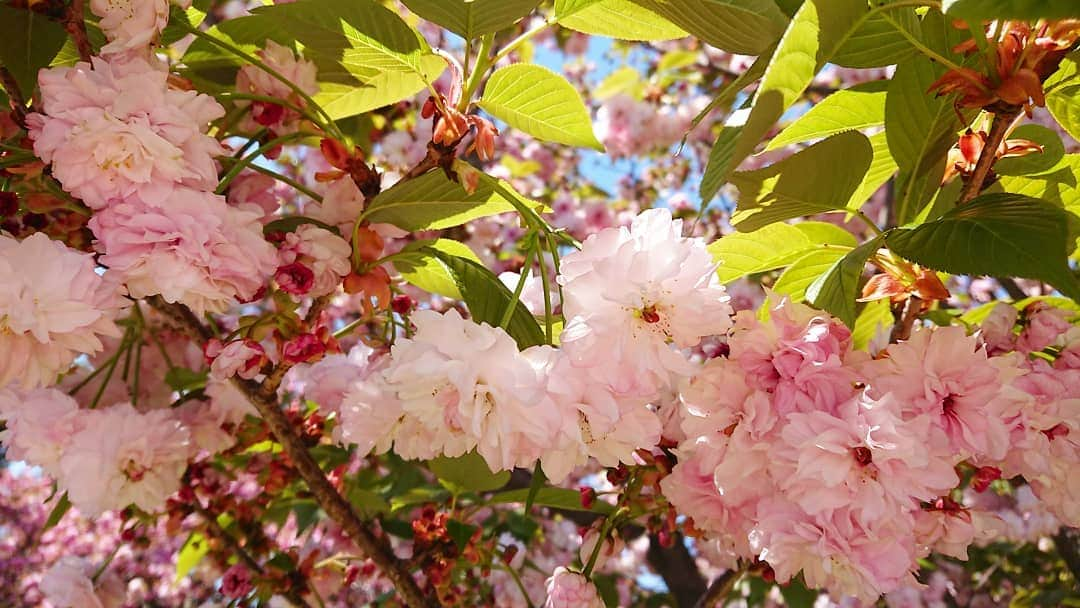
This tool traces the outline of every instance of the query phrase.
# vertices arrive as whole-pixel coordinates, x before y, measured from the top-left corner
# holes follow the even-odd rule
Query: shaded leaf
[[[1046,108],[1062,127],[1068,133],[1075,139],[1080,139],[1080,64],[1080,53],[1074,52],[1063,59],[1058,70],[1047,78],[1044,87],[1046,91]]]
[[[699,39],[713,46],[729,52],[753,55],[761,53],[780,37],[788,20],[772,0],[633,0],[638,4],[661,15]]]
[[[603,514],[610,514],[615,510],[610,504],[602,500],[594,501],[591,508],[587,509],[582,506],[579,491],[564,488],[548,487],[539,490],[535,495],[534,505],[542,506],[575,511],[590,511]],[[529,493],[528,488],[500,492],[490,497],[488,502],[492,504],[519,503],[524,504]]]
[[[1022,139],[1031,141],[1042,146],[1042,152],[1034,152],[1020,157],[1001,158],[994,163],[993,170],[997,175],[1035,175],[1049,170],[1056,166],[1064,157],[1065,149],[1060,136],[1052,130],[1044,126],[1032,123],[1027,123],[1019,126],[1009,133],[1007,140]]]
[[[1073,0],[943,0],[942,9],[951,16],[976,20],[1011,19],[1034,20],[1042,18],[1055,19],[1070,17],[1080,17],[1080,6]]]
[[[836,262],[824,273],[817,278],[806,290],[806,298],[809,303],[836,316],[849,327],[853,327],[856,317],[856,300],[859,295],[859,283],[868,260],[881,246],[883,238],[879,236],[850,251]]]
[[[439,256],[432,254],[429,250],[437,251],[446,255],[468,259],[481,264],[481,261],[469,247],[460,242],[448,239],[414,241],[407,246],[397,255],[413,253],[404,257],[395,258],[393,262],[395,268],[406,282],[429,292],[460,300],[462,296],[452,272]]]
[[[900,30],[901,28],[917,40],[921,39],[920,24],[914,8],[909,6],[894,8],[876,13],[854,30],[832,57],[831,62],[845,67],[856,68],[869,68],[893,65],[914,54],[917,50],[911,42]]]
[[[887,234],[887,242],[890,249],[908,259],[927,267],[956,274],[1022,277],[1045,281],[1069,298],[1080,299],[1080,285],[1067,266],[1069,213],[1060,208],[1041,200],[1009,193],[993,193],[980,196],[970,202],[947,213],[939,219],[910,229],[896,229]]]
[[[510,477],[510,471],[492,472],[483,458],[473,450],[462,456],[450,458],[446,457],[440,457],[427,461],[427,466],[447,488],[454,492],[468,491],[479,492],[491,491],[505,486]]]
[[[64,45],[68,35],[59,23],[31,10],[4,5],[0,5],[0,22],[4,27],[3,34],[0,38],[0,63],[12,73],[21,91],[23,98],[29,101],[36,86],[38,71],[42,68],[49,66],[53,59]]]
[[[774,223],[751,232],[737,232],[726,235],[710,244],[708,248],[720,265],[717,271],[721,281],[727,283],[745,276],[786,266],[824,244],[855,245],[854,238],[849,233],[833,225],[817,222],[804,222],[799,224]]]
[[[497,32],[512,25],[533,11],[541,0],[403,0],[404,4],[411,10],[425,19],[442,26],[470,40],[485,34]]]
[[[856,349],[866,349],[871,342],[880,335],[883,330],[887,335],[895,322],[888,299],[882,299],[866,303],[856,319],[852,332],[852,346]]]

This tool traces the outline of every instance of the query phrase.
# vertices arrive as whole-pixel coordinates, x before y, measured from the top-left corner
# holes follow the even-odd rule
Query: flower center
[[[868,466],[872,461],[872,453],[870,449],[864,446],[859,446],[851,449],[852,455],[856,462],[861,466]]]
[[[649,305],[641,310],[641,318],[646,322],[651,324],[658,323],[661,319],[660,315],[657,311],[655,305]]]

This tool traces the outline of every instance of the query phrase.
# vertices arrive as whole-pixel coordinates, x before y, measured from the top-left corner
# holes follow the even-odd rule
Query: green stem
[[[586,579],[590,579],[594,567],[598,559],[599,554],[602,549],[619,513],[618,511],[605,518],[604,522],[601,527],[597,541],[590,555],[589,559],[582,572],[582,574]]]
[[[482,77],[492,63],[490,60],[490,54],[494,44],[494,34],[488,34],[482,37],[481,48],[477,55],[476,62],[472,72],[470,73],[466,84],[463,89],[461,97],[457,105],[457,110],[462,113],[467,109],[471,101],[472,96],[479,84]]]
[[[243,157],[251,147],[256,144],[266,135],[268,131],[266,128],[262,128],[252,135],[244,145],[240,147],[232,154],[231,158],[237,160]]]
[[[537,249],[537,242],[534,234],[524,263],[521,269],[521,273],[511,299],[508,303],[499,324],[500,329],[506,330],[516,308],[532,268],[533,259]]]
[[[255,164],[251,164],[247,167],[259,173],[266,175],[291,187],[301,193],[311,198],[316,201],[321,203],[323,199],[321,195],[293,179],[289,177],[262,166]]]
[[[223,194],[227,189],[232,180],[240,174],[244,169],[250,165],[267,151],[290,141],[300,139],[311,136],[313,134],[302,132],[297,132],[290,134],[281,136],[271,140],[262,145],[251,154],[238,161],[224,176],[215,192],[217,194]]]
[[[346,139],[327,112],[309,95],[289,79],[254,56],[226,42],[208,34],[189,24],[177,19],[176,23],[187,32],[237,56],[244,59],[267,73],[287,86],[325,119],[326,124],[318,123],[323,129],[333,133],[335,137],[343,141]]]
[[[98,580],[114,559],[123,544],[124,543],[118,543],[117,545],[104,561],[95,571],[91,578],[91,582],[96,584]]]
[[[546,265],[542,249],[537,256],[544,295],[545,331],[546,344],[554,345],[552,304],[550,280],[548,274]]]
[[[350,323],[333,333],[333,337],[336,339],[340,339],[349,334],[358,327],[369,321],[365,318],[360,318]]]
[[[116,354],[107,365],[107,369],[104,378],[90,404],[88,409],[95,409],[104,393],[117,366],[120,354],[130,348],[131,344],[131,331],[129,328],[125,333],[122,343]]]
[[[490,65],[495,65],[522,44],[530,39],[548,27],[558,22],[558,16],[552,15],[539,24],[526,31],[511,41],[497,53],[490,63]]]
[[[861,210],[858,210],[853,213],[862,220],[872,231],[877,237],[883,234],[883,231],[877,226],[875,222]]]
[[[500,567],[508,573],[509,573],[519,589],[527,604],[528,608],[535,608],[535,605],[532,601],[517,571],[507,564]]]

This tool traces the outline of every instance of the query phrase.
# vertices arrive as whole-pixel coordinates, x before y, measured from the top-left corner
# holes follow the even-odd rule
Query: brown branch
[[[425,596],[411,575],[387,544],[373,533],[356,513],[349,502],[337,492],[307,449],[302,438],[292,427],[279,404],[274,381],[261,383],[234,377],[234,385],[246,395],[288,456],[293,466],[328,516],[337,523],[365,554],[371,558],[393,584],[404,603],[412,608],[436,607],[434,600]],[[168,304],[156,296],[149,299],[151,305],[176,322],[191,336],[202,343],[213,335],[187,307],[177,304]]]
[[[1021,111],[1019,106],[1006,106],[994,112],[990,130],[975,167],[970,177],[965,183],[958,200],[958,205],[963,205],[976,197],[982,190],[986,179],[997,157],[998,151],[1014,121]]]
[[[914,324],[922,310],[923,301],[912,294],[904,304],[902,313],[894,326],[889,340],[894,343],[905,340],[909,338],[913,329]]]
[[[13,116],[14,122],[21,128],[26,128],[26,101],[17,81],[12,73],[5,66],[0,66],[0,83],[7,92]]]
[[[678,607],[690,607],[706,593],[706,582],[684,542],[682,533],[675,533],[674,542],[670,547],[663,547],[656,535],[649,535],[650,543],[646,553],[646,558],[649,564],[663,579]]]
[[[89,41],[85,24],[84,0],[72,0],[65,15],[64,22],[64,28],[72,38],[78,51],[80,58],[84,61],[89,62],[93,54],[93,50]]]
[[[712,608],[728,596],[745,571],[744,567],[730,570],[729,570],[715,579],[710,585],[707,591],[700,598],[694,606],[694,608]]]

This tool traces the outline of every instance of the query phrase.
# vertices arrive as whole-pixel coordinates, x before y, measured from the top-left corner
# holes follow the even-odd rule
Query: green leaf
[[[28,9],[20,9],[5,5],[0,5],[0,22],[4,27],[3,36],[0,36],[0,63],[11,72],[20,88],[23,98],[29,101],[36,87],[38,70],[48,66],[63,46],[67,38],[65,30],[59,23]]]
[[[206,538],[199,532],[193,532],[189,536],[180,550],[177,556],[177,560],[175,581],[178,582],[187,576],[193,568],[199,564],[209,551],[210,545]]]
[[[577,91],[564,77],[542,66],[529,64],[515,64],[499,69],[491,75],[479,104],[482,109],[513,127],[542,140],[573,146],[588,147],[603,151],[603,147],[593,133],[588,110]]]
[[[934,96],[927,89],[946,70],[921,54],[900,63],[893,78],[889,83],[885,106],[885,130],[890,152],[900,170],[895,198],[896,217],[899,224],[907,223],[931,200],[939,185],[948,151],[956,141],[957,131],[962,127],[951,98]],[[926,45],[947,57],[952,57],[945,34],[948,27],[939,13],[932,11],[924,19],[923,28]]]
[[[438,251],[445,255],[468,259],[478,263],[482,262],[469,247],[453,239],[437,239],[411,242],[399,254],[412,252],[416,254],[395,259],[393,263],[396,269],[405,281],[426,291],[455,299],[461,300],[462,296],[452,273],[439,256],[432,254],[430,250]]]
[[[1054,131],[1039,124],[1029,123],[1018,126],[1009,134],[1007,139],[1024,139],[1032,141],[1044,147],[1042,152],[1035,152],[1024,156],[998,159],[993,166],[993,171],[999,175],[1035,175],[1049,170],[1056,166],[1064,157],[1065,149],[1061,137]]]
[[[434,55],[427,55],[420,58],[420,74],[391,71],[382,72],[360,83],[354,82],[352,78],[345,77],[346,82],[320,82],[320,90],[314,97],[315,101],[335,120],[371,111],[411,97],[426,87],[426,82],[434,82],[446,67],[444,59]]]
[[[346,497],[352,506],[362,515],[367,518],[371,518],[380,514],[389,513],[391,510],[390,504],[380,495],[374,491],[358,487],[352,486],[347,489]]]
[[[1075,243],[1080,236],[1080,222],[1077,218],[1080,214],[1080,154],[1070,154],[1064,156],[1060,162],[1049,170],[1039,175],[1017,176],[1001,176],[1000,183],[1005,191],[1047,201],[1062,207],[1069,212],[1069,241]]]
[[[810,285],[827,271],[835,263],[847,253],[851,251],[852,247],[837,247],[829,246],[812,249],[796,260],[780,275],[772,288],[774,292],[788,296],[794,301],[802,301],[806,299],[806,292]]]
[[[900,30],[902,29],[917,40],[921,40],[920,22],[914,8],[910,7],[898,7],[876,13],[855,29],[831,59],[831,63],[852,68],[870,68],[894,65],[917,52],[916,48]]]
[[[1080,6],[1073,0],[943,0],[942,9],[949,15],[971,20],[1017,19],[1034,21],[1041,18],[1050,19],[1060,19],[1068,17],[1080,17]]]
[[[1080,301],[1080,285],[1067,266],[1069,213],[1047,202],[1025,196],[1007,193],[993,193],[983,195],[947,213],[938,220],[909,229],[896,229],[887,234],[886,241],[890,249],[903,257],[927,267],[956,274],[1022,277],[1045,281],[1070,298]]]
[[[702,192],[703,198],[711,199],[715,192],[713,188],[726,180],[730,174],[754,149],[760,140],[799,98],[812,81],[815,74],[822,68],[837,49],[871,14],[865,0],[806,0],[792,19],[772,56],[749,110],[736,112],[729,116],[713,150],[703,181]]]
[[[364,213],[364,219],[374,223],[389,223],[409,231],[442,229],[460,225],[477,218],[512,211],[516,208],[504,193],[498,191],[497,184],[482,179],[471,195],[459,184],[449,180],[442,171],[435,170],[414,178],[402,181],[373,198]]]
[[[452,458],[444,457],[438,457],[427,462],[428,467],[451,492],[460,493],[464,491],[481,492],[491,491],[505,486],[510,477],[510,471],[492,472],[483,458],[473,450],[462,456]]]
[[[890,153],[887,142],[887,134],[882,130],[869,137],[873,156],[870,166],[863,179],[847,203],[846,208],[853,211],[861,208],[877,190],[887,182],[897,172],[897,165]]]
[[[656,13],[629,0],[600,0],[564,16],[560,12],[560,3],[565,8],[566,2],[556,2],[556,15],[561,26],[583,33],[625,40],[644,41],[670,40],[687,36],[687,32]]]
[[[464,551],[468,545],[475,532],[481,528],[453,519],[451,519],[446,522],[447,533],[454,542],[459,551]]]
[[[270,222],[263,226],[263,234],[270,234],[280,232],[288,233],[296,231],[302,225],[307,224],[311,224],[329,231],[340,236],[340,230],[335,226],[330,225],[314,218],[302,216],[288,216]]]
[[[872,160],[873,150],[867,138],[858,132],[846,132],[831,137],[770,166],[753,171],[735,173],[730,180],[739,190],[738,206],[730,221],[741,231],[752,230],[776,221],[845,208],[866,174]]]
[[[625,94],[640,101],[645,88],[645,84],[642,79],[641,74],[636,68],[625,66],[614,71],[602,80],[592,93],[592,97],[598,101],[602,101],[619,94]]]
[[[1063,59],[1058,70],[1048,77],[1044,86],[1046,90],[1046,108],[1062,127],[1067,132],[1075,139],[1080,139],[1080,53],[1074,52]]]
[[[545,506],[559,509],[577,511],[589,511],[604,514],[611,514],[615,510],[610,504],[602,500],[596,500],[590,509],[583,508],[579,492],[571,489],[552,487],[547,487],[539,490],[536,494],[534,505]],[[529,493],[528,488],[500,492],[490,497],[488,502],[492,504],[524,503]]]
[[[854,237],[836,226],[819,222],[804,222],[799,224],[774,223],[751,232],[737,232],[726,235],[710,244],[708,248],[720,265],[717,271],[722,283],[727,283],[748,275],[767,271],[789,265],[801,257],[825,244],[837,244],[855,246]]]
[[[468,259],[449,255],[435,250],[431,250],[447,267],[453,275],[459,289],[473,319],[478,323],[486,323],[494,327],[498,326],[507,307],[513,301],[513,293],[489,270],[483,265]],[[515,340],[521,349],[545,343],[545,335],[536,320],[522,302],[517,301],[507,331]]]
[[[872,81],[833,93],[815,105],[808,111],[793,122],[771,140],[765,149],[767,151],[793,144],[815,139],[820,139],[842,132],[879,126],[884,123],[885,102],[887,81]]]
[[[854,349],[865,350],[868,346],[882,331],[889,332],[895,321],[891,311],[889,300],[885,298],[867,303],[856,319],[852,332],[852,345]]]
[[[66,491],[60,497],[57,502],[51,510],[42,529],[43,532],[49,530],[57,525],[72,506]]]
[[[404,4],[411,10],[425,19],[442,26],[469,40],[477,38],[484,34],[497,32],[512,25],[533,11],[541,0],[403,0]]]
[[[181,392],[195,390],[206,386],[207,375],[206,371],[198,372],[182,367],[171,367],[165,375],[165,381],[168,386],[177,391]]]
[[[756,55],[768,48],[781,35],[788,20],[772,0],[633,0],[638,4],[662,16],[699,39],[717,48],[734,53]]]
[[[859,283],[868,260],[881,246],[883,238],[879,236],[855,248],[839,259],[824,273],[817,278],[806,290],[806,298],[809,303],[836,316],[849,327],[853,327],[856,317],[856,302],[859,292]]]
[[[808,589],[800,576],[794,578],[786,584],[779,587],[782,596],[785,604],[789,608],[812,608],[820,594],[818,591]]]

